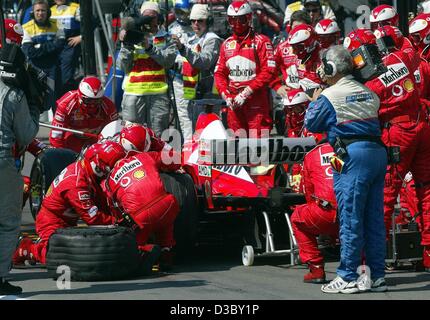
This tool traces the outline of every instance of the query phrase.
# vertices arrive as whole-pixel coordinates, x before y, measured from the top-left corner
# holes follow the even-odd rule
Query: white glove
[[[247,86],[235,97],[233,103],[235,108],[237,107],[241,107],[245,102],[249,96],[253,93],[252,89],[248,86]]]

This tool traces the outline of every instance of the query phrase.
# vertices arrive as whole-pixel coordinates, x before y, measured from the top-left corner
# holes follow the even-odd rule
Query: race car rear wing
[[[288,164],[298,163],[302,162],[306,153],[315,147],[316,143],[314,137],[298,138],[271,137],[269,138],[240,138],[224,140],[213,140],[205,139],[199,141],[199,156],[198,163],[204,165],[251,165]]]

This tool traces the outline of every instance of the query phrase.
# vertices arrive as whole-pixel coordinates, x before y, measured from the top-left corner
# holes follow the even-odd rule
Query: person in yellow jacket
[[[207,94],[214,93],[213,84],[214,81],[213,74],[214,69],[219,56],[220,48],[223,40],[214,33],[208,30],[210,17],[208,5],[204,4],[194,4],[190,13],[190,20],[194,35],[184,43],[178,36],[172,35],[172,38],[175,42],[180,54],[183,58],[182,67],[183,89],[183,98],[189,100],[202,99]],[[178,111],[185,140],[190,139],[192,134],[191,124],[195,125],[199,111],[197,106],[193,106],[192,112],[189,110]]]
[[[75,89],[77,84],[74,80],[75,71],[78,64],[78,61],[81,50],[80,44],[81,42],[80,27],[80,7],[78,3],[73,2],[66,0],[55,0],[55,5],[51,7],[51,19],[57,20],[57,27],[64,30],[66,42],[59,56],[59,61],[61,72],[61,84],[62,86],[60,95],[70,90]]]
[[[143,41],[138,44],[128,43],[126,38],[127,34],[131,30],[122,29],[118,37],[122,43],[117,62],[120,68],[125,72],[126,76],[123,84],[124,94],[122,102],[122,118],[125,120],[146,125],[152,128],[157,135],[161,137],[163,130],[168,129],[169,117],[169,106],[167,74],[166,69],[171,68],[174,64],[176,56],[176,46],[168,41],[167,33],[163,30],[159,30],[158,22],[160,11],[158,4],[154,2],[147,1],[142,4],[140,12],[142,16],[146,16],[153,17],[149,26],[150,30],[146,31]]]

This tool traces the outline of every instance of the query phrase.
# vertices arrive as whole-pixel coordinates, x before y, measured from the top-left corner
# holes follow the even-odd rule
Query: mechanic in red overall
[[[414,75],[420,65],[420,60],[415,58],[413,49],[401,41],[401,33],[389,31],[392,26],[384,26],[377,30],[382,34],[391,37],[395,47],[390,50],[389,54],[383,57],[383,63],[389,68],[387,72],[367,82],[366,85],[380,97],[379,119],[382,125],[382,140],[387,147],[400,146],[400,163],[388,165],[384,191],[384,215],[387,234],[391,226],[392,216],[399,192],[406,174],[411,171],[415,180],[415,184],[418,201],[418,206],[422,212],[422,243],[424,247],[423,262],[425,268],[430,272],[430,168],[428,164],[430,160],[430,127],[426,120],[426,115],[420,97],[420,91],[416,83]],[[348,50],[352,50],[364,43],[375,42],[369,36],[366,40],[360,36],[364,32],[352,31],[345,39],[344,45]]]
[[[118,160],[122,159],[126,154],[122,146],[115,142],[109,140],[102,143],[96,143],[87,149],[82,160],[71,164],[58,175],[52,183],[43,200],[41,208],[36,218],[36,231],[41,240],[35,243],[29,238],[22,238],[13,258],[13,262],[16,266],[28,260],[33,263],[39,262],[45,265],[48,242],[52,234],[58,229],[76,226],[79,218],[89,225],[107,225],[116,223],[117,218],[109,214],[109,208],[103,192],[99,184]]]
[[[371,30],[373,31],[382,26],[389,25],[397,27],[399,26],[399,16],[396,10],[393,6],[387,5],[383,4],[385,5],[380,5],[376,7],[371,11],[370,16]]]
[[[128,152],[127,157],[117,163],[106,180],[104,188],[108,195],[109,201],[113,203],[115,210],[121,214],[125,220],[130,222],[132,227],[136,229],[136,239],[140,250],[146,251],[148,239],[151,235],[155,235],[155,244],[161,247],[160,268],[166,270],[172,266],[173,255],[171,250],[176,244],[173,232],[175,220],[180,208],[175,196],[166,192],[160,176],[160,171],[175,171],[180,168],[180,164],[171,164],[167,165],[162,162],[161,152],[140,152],[135,150],[150,150],[145,144],[132,147],[129,139],[127,143],[122,133],[122,143],[131,147],[132,151]]]
[[[304,157],[301,185],[301,190],[305,195],[307,203],[296,207],[291,218],[292,226],[297,242],[299,249],[299,254],[301,262],[307,264],[309,268],[309,272],[304,277],[304,282],[319,283],[324,283],[326,279],[325,276],[323,256],[318,248],[317,236],[322,234],[327,235],[335,239],[338,237],[339,232],[336,220],[336,200],[333,185],[333,177],[330,159],[334,152],[329,143],[319,144]]]
[[[58,148],[67,148],[79,153],[83,147],[97,142],[97,136],[103,128],[106,125],[112,121],[118,119],[118,114],[115,106],[109,98],[105,97],[101,82],[97,77],[89,76],[82,79],[77,90],[67,92],[64,96],[57,100],[57,108],[51,125],[78,130],[88,133],[95,134],[94,138],[85,136],[80,136],[73,133],[52,129],[49,140],[52,146]]]
[[[430,13],[423,13],[418,15],[414,19],[410,21],[409,26],[409,38],[412,43],[418,52],[421,58],[430,63]]]
[[[270,85],[277,93],[283,97],[287,96],[286,91],[293,89],[301,89],[305,91],[317,89],[322,87],[322,82],[316,71],[321,62],[319,55],[320,50],[320,46],[317,40],[317,35],[312,26],[305,24],[300,24],[293,29],[290,34],[287,41],[285,41],[279,45],[276,51],[276,59],[277,65],[282,73],[282,79],[276,78],[272,81]],[[290,47],[298,59],[291,59]],[[308,94],[312,97],[312,92]]]
[[[315,27],[315,30],[317,34],[318,40],[320,44],[322,49],[327,49],[334,45],[340,45],[341,31],[336,21],[331,19],[323,19],[318,22]]]
[[[120,132],[119,137],[119,142],[123,147],[127,151],[131,151],[146,152],[151,151],[160,152],[164,150],[172,150],[172,147],[167,143],[158,137],[153,130],[141,124],[132,123],[123,127]]]
[[[229,128],[233,130],[244,129],[247,135],[261,136],[264,129],[264,135],[268,135],[272,127],[270,96],[268,85],[274,78],[276,71],[276,65],[273,54],[273,47],[269,38],[256,32],[251,28],[252,18],[252,10],[248,2],[238,1],[233,1],[227,9],[228,22],[233,31],[233,35],[223,42],[214,75],[216,88],[228,105],[227,120]]]

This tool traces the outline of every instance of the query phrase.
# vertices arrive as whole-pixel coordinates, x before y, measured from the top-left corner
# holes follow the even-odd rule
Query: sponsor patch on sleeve
[[[91,207],[88,211],[89,216],[92,218],[96,215],[98,211],[98,207],[96,206],[92,206],[94,207]]]
[[[79,190],[78,195],[79,200],[83,201],[90,200],[91,198],[90,193],[87,191],[80,191]]]
[[[54,118],[58,121],[60,122],[64,122],[65,120],[65,116],[61,113],[56,113]]]
[[[267,63],[268,67],[276,67],[276,65],[275,61],[271,60],[268,60]]]

